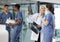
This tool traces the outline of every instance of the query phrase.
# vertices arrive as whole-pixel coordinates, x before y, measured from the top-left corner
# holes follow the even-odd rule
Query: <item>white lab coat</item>
[[[39,25],[41,24],[40,15],[40,13],[36,13],[32,15],[30,15],[27,19],[27,20],[29,23],[33,23],[34,22]],[[39,40],[38,39],[39,34],[37,34],[32,31],[31,36],[31,40],[35,41]]]
[[[39,26],[41,24],[40,17],[40,13],[35,13],[35,14],[27,16],[27,18],[26,19],[28,23],[33,23],[34,22],[38,24]]]

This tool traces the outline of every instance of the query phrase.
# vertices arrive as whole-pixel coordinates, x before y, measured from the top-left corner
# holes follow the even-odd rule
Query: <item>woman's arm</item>
[[[40,17],[42,22],[45,23],[43,24],[47,26],[51,20],[51,15],[49,14],[48,13],[45,17],[45,19],[41,17]]]
[[[43,18],[41,19],[43,23],[47,26],[49,23],[49,21],[45,20]]]
[[[42,26],[37,24],[37,26],[38,28],[42,27]]]

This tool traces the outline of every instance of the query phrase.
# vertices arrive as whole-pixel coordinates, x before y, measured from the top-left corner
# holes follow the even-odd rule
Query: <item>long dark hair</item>
[[[54,8],[53,4],[49,3],[47,4],[46,5],[46,6],[49,10],[51,12],[54,14]]]

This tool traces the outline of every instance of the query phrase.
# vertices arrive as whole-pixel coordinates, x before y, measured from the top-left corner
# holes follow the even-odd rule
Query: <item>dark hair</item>
[[[54,9],[53,4],[49,3],[47,4],[46,5],[46,6],[49,10],[51,12],[54,14]]]
[[[33,14],[31,6],[29,6],[28,9],[28,11],[32,14]]]
[[[16,4],[15,7],[19,10],[20,9],[20,5],[18,4]]]
[[[7,7],[5,6],[9,7],[9,5],[5,4],[4,7]]]

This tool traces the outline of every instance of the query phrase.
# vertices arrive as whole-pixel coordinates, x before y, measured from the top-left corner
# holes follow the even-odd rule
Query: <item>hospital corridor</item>
[[[60,0],[0,0],[0,42],[60,42]]]

